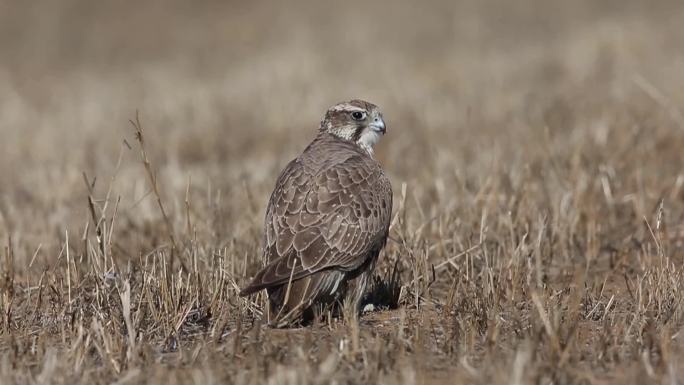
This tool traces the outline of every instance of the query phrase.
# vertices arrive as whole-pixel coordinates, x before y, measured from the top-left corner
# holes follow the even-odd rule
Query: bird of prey
[[[287,165],[278,178],[267,207],[264,228],[263,254],[266,265],[240,293],[242,297],[266,289],[270,303],[269,324],[279,327],[310,321],[317,312],[344,301],[349,301],[355,310],[360,312],[361,300],[371,280],[376,261],[387,240],[392,208],[392,191],[390,181],[374,157],[373,147],[386,132],[384,118],[376,105],[359,99],[337,104],[329,108],[320,124],[319,133],[302,154]]]

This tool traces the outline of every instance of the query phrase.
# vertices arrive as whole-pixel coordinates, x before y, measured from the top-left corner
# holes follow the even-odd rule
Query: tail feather
[[[258,291],[264,289],[251,285],[248,286],[243,288],[242,288],[239,293],[239,296],[243,297],[246,296],[256,293]]]
[[[293,281],[290,286],[286,283],[268,288],[270,307],[270,323],[278,327],[282,327],[293,323],[298,320],[305,322],[313,316],[313,306],[316,305],[320,310],[342,298],[346,292],[345,272],[333,270],[325,270]]]
[[[276,260],[265,267],[257,273],[248,286],[242,289],[239,294],[241,296],[246,296],[257,292],[261,290],[280,286],[286,284],[291,280],[293,281],[298,280],[312,274],[312,272],[303,269],[298,261],[294,263],[294,268],[284,269],[282,260]]]

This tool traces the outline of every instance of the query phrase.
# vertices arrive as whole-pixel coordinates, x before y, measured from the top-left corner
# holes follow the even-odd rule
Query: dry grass
[[[679,1],[548,2],[539,0],[406,3],[305,4],[152,2],[132,5],[69,0],[58,2],[0,2],[0,236],[5,249],[0,254],[0,384],[194,383],[277,384],[358,383],[569,384],[684,383],[683,307],[684,197],[684,50],[684,5]],[[326,106],[351,97],[363,97],[382,106],[390,129],[377,152],[395,186],[395,215],[389,244],[379,264],[375,298],[389,304],[398,293],[400,307],[303,329],[272,331],[258,322],[266,298],[241,299],[236,292],[262,263],[259,252],[263,210],[278,171],[308,143]],[[139,110],[145,148],[134,126]]]

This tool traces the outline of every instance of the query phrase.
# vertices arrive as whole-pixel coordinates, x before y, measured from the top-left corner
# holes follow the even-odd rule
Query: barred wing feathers
[[[373,251],[383,247],[387,237],[392,205],[392,193],[389,181],[376,161],[352,148],[340,152],[338,156],[319,161],[315,153],[319,151],[329,151],[322,142],[314,151],[307,151],[287,166],[279,177],[268,205],[265,223],[265,235],[264,250],[268,263],[240,294],[245,295],[264,289],[285,284],[324,270],[333,269],[344,271],[351,271],[361,266]]]

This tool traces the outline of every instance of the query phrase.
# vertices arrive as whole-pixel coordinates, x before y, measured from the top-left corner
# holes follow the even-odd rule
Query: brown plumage
[[[360,302],[370,281],[376,260],[387,239],[392,207],[392,193],[391,186],[380,165],[373,157],[373,146],[385,132],[385,125],[377,106],[364,101],[354,100],[330,107],[321,123],[319,134],[299,157],[290,162],[279,176],[266,211],[263,250],[267,264],[239,294],[244,295],[267,289],[270,305],[270,324],[277,326],[284,326],[311,316],[317,308],[323,308],[346,298],[359,310]]]

